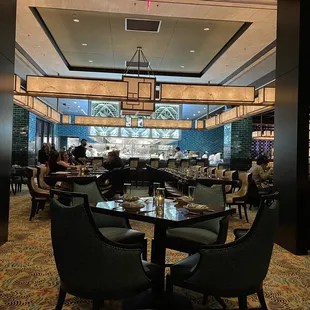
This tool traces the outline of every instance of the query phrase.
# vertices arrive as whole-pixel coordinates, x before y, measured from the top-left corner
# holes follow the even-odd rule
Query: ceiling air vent
[[[161,23],[161,21],[157,20],[140,19],[126,18],[125,21],[125,30],[128,31],[143,32],[147,32],[158,33],[160,29]]]

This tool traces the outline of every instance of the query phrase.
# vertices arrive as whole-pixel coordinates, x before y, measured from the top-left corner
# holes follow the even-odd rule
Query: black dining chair
[[[247,309],[247,296],[253,294],[257,294],[261,305],[261,309],[267,309],[263,291],[263,282],[268,271],[278,224],[279,208],[279,202],[275,199],[270,207],[266,202],[261,204],[252,226],[248,232],[238,239],[232,242],[220,245],[212,245],[203,247],[200,252],[185,259],[172,266],[169,275],[167,275],[167,291],[171,292],[174,286],[178,286],[204,294],[204,296],[214,296],[223,304],[221,297],[238,297],[239,305],[239,309]]]
[[[213,244],[224,244],[226,241],[228,229],[229,217],[222,217],[210,220],[209,220],[189,226],[167,229],[167,235],[166,246],[167,248],[183,252],[190,254],[194,254],[200,251],[203,246]],[[197,184],[194,196],[194,201],[195,203],[211,205],[225,206],[223,190],[222,186],[211,187],[207,187],[200,184]]]
[[[147,260],[147,238],[145,238],[145,233],[132,229],[129,220],[122,218],[103,214],[93,211],[93,218],[96,226],[105,237],[115,242],[131,244],[141,244],[143,249],[143,259]],[[85,185],[82,185],[74,183],[73,186],[73,192],[87,194],[88,200],[90,204],[95,206],[98,202],[101,202],[106,200],[102,195],[96,181]],[[83,199],[79,198],[75,198],[73,202],[75,206],[76,205],[83,202]]]
[[[100,233],[94,222],[86,194],[63,192],[51,190],[51,234],[53,251],[57,269],[60,279],[60,285],[57,305],[56,309],[61,310],[67,293],[82,298],[93,300],[93,309],[99,309],[105,300],[121,300],[133,297],[142,292],[152,287],[152,282],[157,276],[159,268],[157,265],[141,260],[142,248],[138,245],[121,244],[110,240]],[[84,203],[77,205],[70,204],[64,205],[55,198],[57,196],[65,199],[82,198]]]

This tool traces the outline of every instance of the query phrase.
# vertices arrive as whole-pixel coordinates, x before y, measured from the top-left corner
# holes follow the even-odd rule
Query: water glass
[[[192,201],[194,199],[195,189],[197,187],[193,186],[188,186],[188,195],[190,199],[191,197]]]
[[[152,196],[155,197],[156,196],[157,190],[160,186],[160,183],[156,182],[154,182],[153,185],[153,192]]]

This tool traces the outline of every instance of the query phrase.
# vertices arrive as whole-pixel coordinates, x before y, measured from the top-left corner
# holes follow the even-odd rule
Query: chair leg
[[[247,306],[247,296],[240,296],[239,298],[238,296],[239,310],[244,310],[248,309]]]
[[[61,310],[63,306],[65,300],[66,294],[66,293],[60,286],[59,291],[57,304],[55,310]]]
[[[38,203],[37,202],[33,197],[32,199],[32,205],[31,212],[30,216],[29,221],[31,221],[31,219],[35,216],[37,208]]]
[[[239,218],[242,219],[241,205],[238,205]]]
[[[267,310],[268,309],[264,296],[263,288],[261,288],[257,293],[258,298],[261,305],[261,309]]]
[[[147,259],[147,238],[145,238],[144,241],[142,253],[142,259],[146,261]]]
[[[249,222],[248,218],[247,209],[247,205],[245,204],[243,204],[244,211],[247,224]]]

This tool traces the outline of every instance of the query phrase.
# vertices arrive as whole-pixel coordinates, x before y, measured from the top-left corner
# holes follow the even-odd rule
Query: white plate
[[[152,201],[153,197],[143,197],[141,198],[139,199],[145,202],[148,200]],[[172,203],[176,201],[174,199],[170,199],[166,198],[164,199],[166,203]]]

